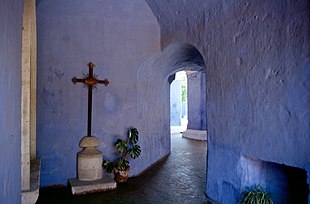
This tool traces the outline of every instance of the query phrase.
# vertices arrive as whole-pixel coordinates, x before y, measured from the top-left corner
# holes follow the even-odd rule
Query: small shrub
[[[253,189],[244,189],[244,192],[243,192],[241,197],[240,204],[273,204],[273,202],[271,198],[269,193],[260,185],[255,185]]]

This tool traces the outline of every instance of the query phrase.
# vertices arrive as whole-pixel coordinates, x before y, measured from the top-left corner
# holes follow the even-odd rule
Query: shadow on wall
[[[162,50],[162,52],[150,58],[139,67],[137,75],[137,112],[139,120],[137,123],[141,125],[140,129],[141,134],[145,135],[145,138],[141,140],[141,147],[146,147],[149,149],[143,151],[145,160],[141,161],[141,169],[144,169],[160,159],[170,153],[171,142],[170,139],[170,83],[173,81],[175,73],[182,70],[203,71],[205,70],[205,64],[202,56],[196,47],[185,43],[174,43]]]
[[[251,159],[251,158],[242,156],[239,161],[238,166],[238,173],[241,178],[241,186],[244,188],[253,186],[259,184],[266,188],[271,194],[271,198],[273,199],[274,203],[307,203],[308,193],[307,177],[307,173],[305,169],[289,166],[282,164],[260,160]]]

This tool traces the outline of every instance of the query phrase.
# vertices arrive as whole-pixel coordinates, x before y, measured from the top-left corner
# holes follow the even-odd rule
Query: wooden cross
[[[88,87],[88,121],[87,132],[87,136],[93,136],[91,135],[92,117],[92,89],[95,88],[96,88],[97,84],[104,84],[106,87],[109,83],[110,82],[106,79],[102,80],[97,79],[97,76],[93,74],[93,69],[95,66],[96,65],[91,62],[88,64],[89,68],[89,72],[88,74],[84,74],[83,73],[84,77],[80,79],[75,77],[71,79],[74,84],[78,83],[82,83],[86,86]]]

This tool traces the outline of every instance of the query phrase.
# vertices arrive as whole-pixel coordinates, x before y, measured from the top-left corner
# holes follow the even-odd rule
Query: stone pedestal
[[[83,181],[91,181],[99,179],[103,178],[102,177],[102,153],[98,150],[96,148],[99,144],[99,143],[96,137],[92,136],[91,137],[87,136],[82,138],[80,142],[80,147],[85,148],[80,152],[78,154],[78,160],[77,158],[78,166],[77,164],[78,168],[77,170],[78,174],[78,180]]]
[[[95,148],[100,145],[97,138],[93,136],[86,136],[81,139],[79,146],[83,148],[83,150],[77,154],[77,179],[69,179],[69,184],[70,182],[72,194],[76,195],[79,194],[83,194],[102,191],[111,190],[116,188],[116,183],[113,179],[107,178],[102,179],[102,153]]]

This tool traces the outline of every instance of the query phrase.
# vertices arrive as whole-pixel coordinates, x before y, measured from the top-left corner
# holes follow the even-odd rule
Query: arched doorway
[[[201,140],[207,140],[206,121],[206,75],[204,71],[180,71],[175,74],[173,81],[170,86],[170,125],[171,133],[182,133],[184,137],[192,139]]]
[[[137,91],[137,102],[139,121],[141,133],[147,135],[145,139],[150,145],[148,148],[153,151],[144,151],[144,157],[146,157],[150,163],[142,163],[146,167],[166,156],[170,154],[171,150],[170,117],[170,85],[175,78],[175,73],[179,71],[190,71],[203,72],[205,69],[205,64],[202,56],[196,47],[186,43],[174,43],[163,49],[161,53],[159,53],[151,58],[139,67],[137,79],[137,87],[140,87]]]

